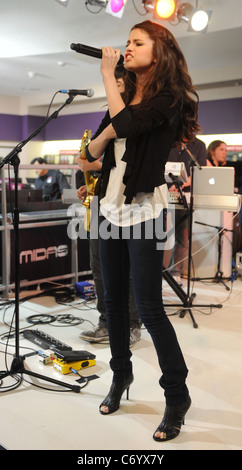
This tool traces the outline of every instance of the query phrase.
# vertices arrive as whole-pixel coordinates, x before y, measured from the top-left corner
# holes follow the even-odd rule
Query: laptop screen
[[[193,190],[194,195],[234,195],[234,168],[230,167],[218,167],[202,166],[201,169],[194,167],[194,171]]]

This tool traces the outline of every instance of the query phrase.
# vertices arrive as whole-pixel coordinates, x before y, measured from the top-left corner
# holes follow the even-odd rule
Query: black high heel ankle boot
[[[114,412],[118,410],[120,403],[121,398],[125,390],[127,391],[126,395],[127,401],[129,398],[129,389],[134,379],[133,374],[131,374],[128,378],[124,379],[116,378],[114,376],[111,386],[110,390],[106,398],[104,399],[99,408],[100,413],[104,415],[113,413]],[[101,409],[103,406],[107,407],[109,411],[104,411]]]
[[[153,439],[156,441],[161,442],[165,441],[170,440],[178,436],[180,432],[182,424],[184,424],[184,419],[187,412],[191,405],[191,399],[192,398],[188,397],[187,401],[179,405],[170,406],[166,405],[164,416],[162,421],[158,427],[153,435]],[[161,433],[161,435],[156,435],[157,433]]]

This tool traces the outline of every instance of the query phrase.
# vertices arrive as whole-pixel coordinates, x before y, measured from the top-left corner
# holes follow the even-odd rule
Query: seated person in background
[[[207,166],[226,166],[227,147],[226,143],[220,140],[215,140],[210,143],[207,149]]]
[[[44,158],[40,157],[36,157],[30,162],[33,164],[39,165],[39,164],[43,165],[43,169],[36,169],[36,173],[38,176],[35,181],[35,189],[42,189],[42,197],[44,201],[54,201],[62,198],[63,188],[70,188],[69,184],[68,184],[66,176],[58,170],[50,169],[49,170],[45,168],[46,162]]]

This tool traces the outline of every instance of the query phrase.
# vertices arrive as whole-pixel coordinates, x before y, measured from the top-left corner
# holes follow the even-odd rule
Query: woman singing
[[[161,370],[160,385],[164,390],[166,405],[164,416],[153,437],[157,441],[165,441],[175,438],[179,433],[186,413],[191,405],[191,401],[186,383],[186,379],[188,371],[173,328],[164,310],[161,291],[163,260],[163,249],[165,217],[167,205],[167,189],[164,176],[165,165],[171,148],[182,139],[191,140],[199,129],[197,122],[197,106],[198,98],[188,74],[185,58],[172,34],[164,27],[151,21],[145,21],[134,26],[130,32],[124,56],[124,66],[127,72],[125,94],[120,95],[115,76],[115,70],[121,51],[106,46],[102,50],[101,72],[105,87],[108,106],[108,111],[96,133],[86,149],[86,155],[89,161],[93,161],[104,153],[102,186],[100,196],[100,253],[111,353],[110,366],[113,372],[113,379],[109,393],[100,406],[100,413],[104,415],[115,412],[120,407],[120,401],[124,391],[128,391],[134,379],[129,344],[129,323],[128,292],[130,269],[138,311],[142,322],[150,334],[156,351]],[[109,235],[104,237],[104,227]]]

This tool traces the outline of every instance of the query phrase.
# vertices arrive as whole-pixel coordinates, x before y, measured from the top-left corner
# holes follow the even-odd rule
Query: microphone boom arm
[[[21,152],[23,147],[38,134],[52,119],[56,119],[57,118],[59,113],[66,105],[71,103],[73,101],[74,97],[73,95],[70,95],[63,105],[57,110],[48,118],[42,123],[40,127],[35,130],[28,138],[21,142],[17,144],[17,146],[1,161],[0,166],[0,170],[5,164],[9,163],[12,164],[12,162],[15,156],[17,156],[19,152]]]

